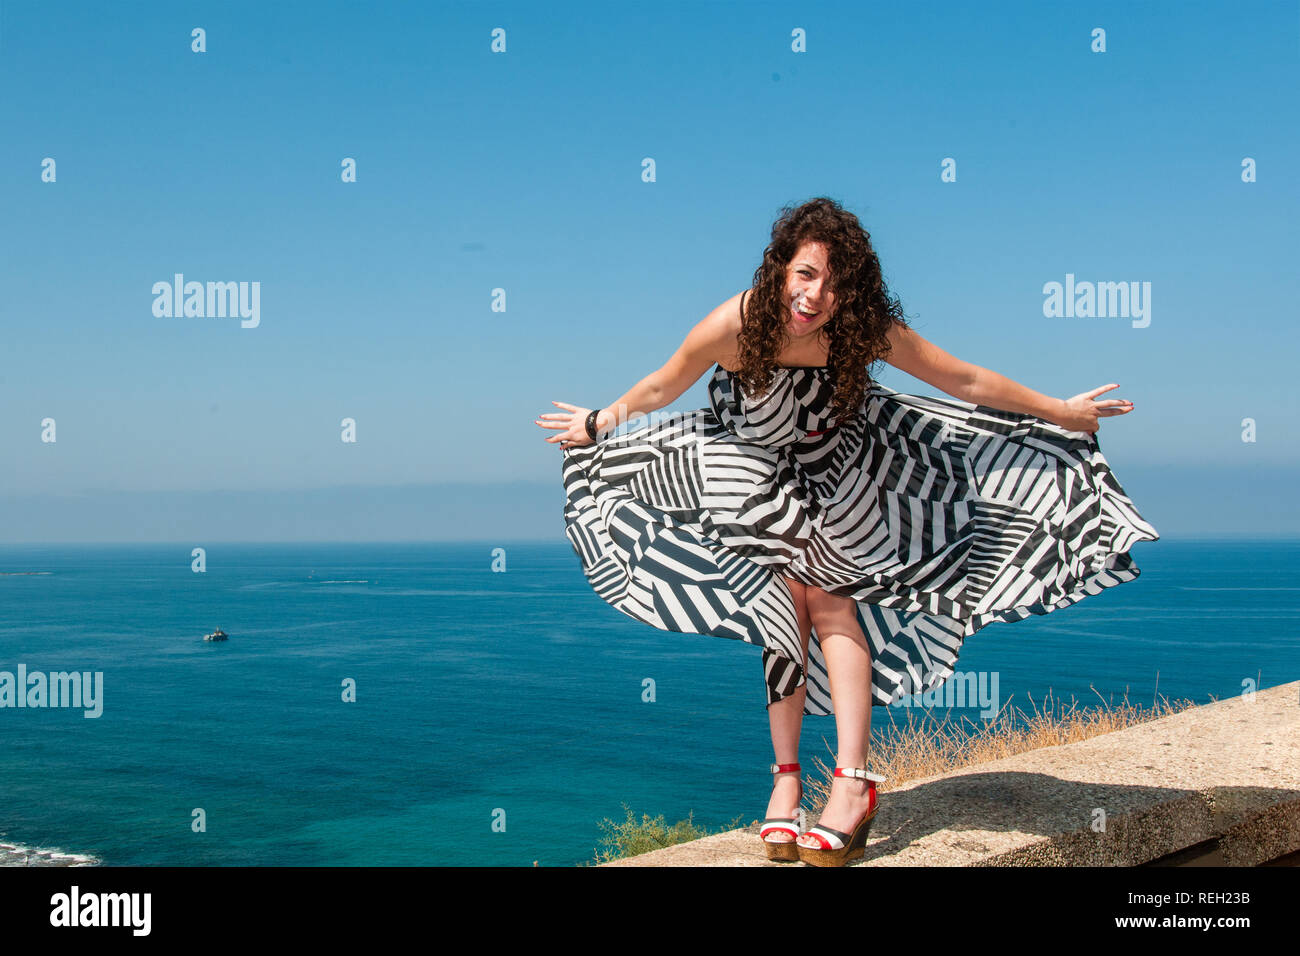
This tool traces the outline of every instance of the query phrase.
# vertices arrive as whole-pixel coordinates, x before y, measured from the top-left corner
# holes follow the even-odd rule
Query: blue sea
[[[759,648],[727,639],[658,631],[622,615],[592,593],[567,542],[494,544],[212,545],[202,574],[193,572],[187,545],[0,547],[0,572],[46,571],[0,576],[0,670],[102,672],[102,716],[68,708],[0,708],[0,843],[86,855],[110,865],[573,865],[591,861],[602,836],[598,821],[646,813],[714,828],[762,816],[770,790],[770,753]],[[957,670],[998,673],[1000,702],[1027,709],[1047,695],[1091,707],[1103,699],[1150,705],[1155,695],[1204,702],[1300,678],[1300,541],[1161,541],[1136,545],[1139,578],[1047,615],[988,626],[966,641]],[[832,759],[833,717],[806,717],[801,760]],[[905,707],[874,708],[876,730],[906,719]],[[218,626],[231,636],[224,644],[200,640]],[[355,700],[344,700],[346,682],[355,682]]]

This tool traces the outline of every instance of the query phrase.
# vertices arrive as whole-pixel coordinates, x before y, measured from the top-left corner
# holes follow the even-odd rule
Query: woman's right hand
[[[559,430],[559,434],[546,438],[547,443],[556,443],[563,449],[593,444],[586,431],[586,419],[591,410],[553,400],[553,404],[567,411],[541,414],[536,422],[540,427]]]

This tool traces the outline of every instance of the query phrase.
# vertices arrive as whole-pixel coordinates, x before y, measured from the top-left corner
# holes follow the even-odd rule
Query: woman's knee
[[[813,627],[822,635],[841,633],[852,635],[862,633],[858,622],[856,602],[850,597],[831,594],[819,588],[807,586],[804,592],[804,603]]]

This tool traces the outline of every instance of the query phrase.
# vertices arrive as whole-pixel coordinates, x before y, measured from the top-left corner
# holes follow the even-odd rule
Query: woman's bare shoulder
[[[734,371],[737,357],[739,336],[742,326],[741,300],[743,296],[748,311],[750,295],[745,291],[737,293],[717,307],[708,317],[717,337],[719,358],[718,362],[725,368]]]
[[[738,335],[742,325],[741,302],[743,296],[745,300],[745,310],[749,309],[749,296],[747,292],[739,292],[723,302],[708,316],[716,325],[720,331]]]

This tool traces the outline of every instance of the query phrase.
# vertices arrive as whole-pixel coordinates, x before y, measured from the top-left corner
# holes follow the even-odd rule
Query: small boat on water
[[[228,635],[222,629],[218,628],[212,633],[208,634],[203,637],[203,641],[224,641],[228,640]]]

